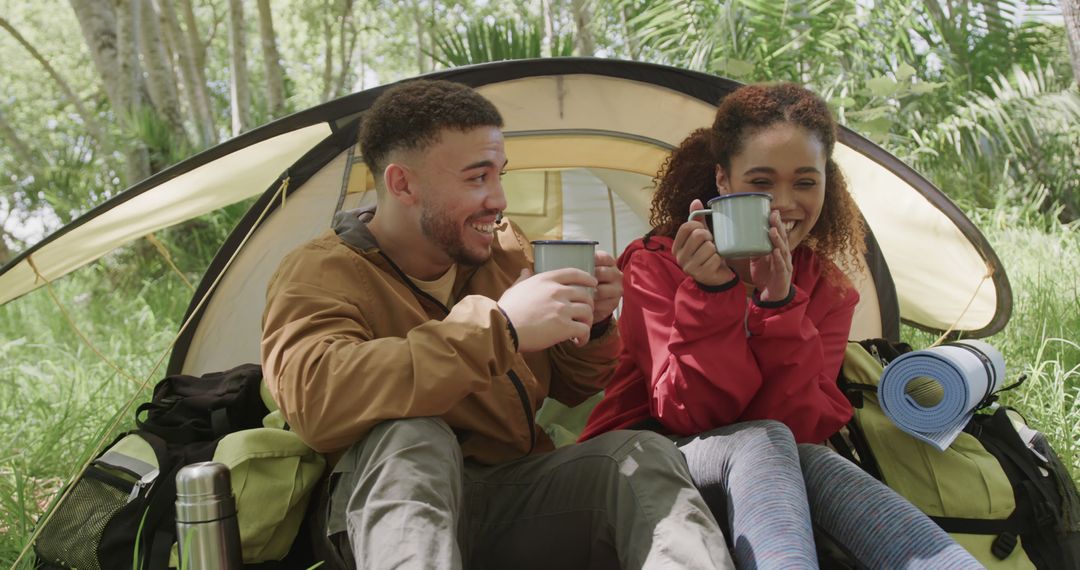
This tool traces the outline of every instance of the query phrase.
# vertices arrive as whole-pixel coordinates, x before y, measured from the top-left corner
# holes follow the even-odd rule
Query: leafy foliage
[[[510,20],[472,22],[463,24],[458,33],[441,33],[435,40],[436,53],[431,54],[438,63],[450,67],[486,62],[543,57],[545,53],[543,23],[537,19],[530,19],[521,23]],[[571,35],[550,37],[549,55],[554,57],[569,56],[573,54],[573,39]]]

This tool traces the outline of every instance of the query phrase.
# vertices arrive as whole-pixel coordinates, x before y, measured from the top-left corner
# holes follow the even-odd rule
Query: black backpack
[[[168,567],[170,551],[176,539],[175,502],[176,497],[175,476],[182,467],[192,463],[211,460],[220,438],[236,431],[261,427],[263,418],[269,412],[260,395],[262,376],[260,366],[245,364],[229,370],[198,377],[179,375],[166,377],[155,386],[151,401],[139,406],[136,413],[137,429],[124,433],[91,463],[41,530],[34,545],[38,568],[51,570],[72,568],[108,570],[126,568],[163,569]],[[133,445],[151,448],[155,466],[124,451]],[[297,548],[297,557],[309,558],[303,548]],[[279,567],[292,567],[288,562],[282,561]],[[277,562],[259,567],[276,567]]]

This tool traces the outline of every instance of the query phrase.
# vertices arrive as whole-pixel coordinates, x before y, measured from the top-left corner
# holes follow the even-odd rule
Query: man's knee
[[[419,417],[388,420],[376,425],[363,440],[354,445],[350,452],[370,457],[377,456],[408,454],[424,458],[421,460],[439,463],[447,462],[458,466],[462,461],[461,448],[454,433],[442,419],[434,417]]]
[[[385,421],[374,427],[364,439],[350,447],[334,468],[333,480],[346,492],[365,494],[375,489],[397,489],[396,494],[409,494],[408,488],[431,487],[456,489],[461,486],[463,467],[462,451],[453,432],[444,421],[438,418],[421,417]]]
[[[591,440],[598,448],[597,453],[607,454],[613,461],[614,475],[625,477],[650,472],[670,473],[689,480],[689,474],[684,457],[673,441],[666,437],[651,431],[612,431]]]

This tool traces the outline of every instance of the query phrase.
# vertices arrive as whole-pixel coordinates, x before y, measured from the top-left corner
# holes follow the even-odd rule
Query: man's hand
[[[672,251],[680,267],[688,275],[702,285],[717,286],[730,282],[736,275],[717,252],[713,236],[704,223],[696,221],[687,221],[678,228],[672,247]],[[702,202],[695,198],[690,207],[690,212],[704,208]]]
[[[622,273],[617,267],[615,258],[605,251],[597,251],[595,255],[595,273],[598,283],[595,291],[593,316],[592,323],[598,323],[611,316],[621,299],[623,291],[622,284]]]
[[[519,352],[534,352],[548,348],[562,341],[571,340],[580,345],[588,341],[594,313],[594,302],[588,288],[598,288],[598,279],[579,269],[565,268],[533,275],[526,269],[519,280],[502,294],[498,302],[517,332]]]

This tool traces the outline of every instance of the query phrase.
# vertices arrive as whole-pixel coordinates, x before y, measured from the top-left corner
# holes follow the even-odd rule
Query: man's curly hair
[[[377,180],[381,177],[388,156],[392,151],[402,149],[422,149],[438,141],[441,131],[448,129],[464,131],[480,127],[503,127],[503,119],[493,104],[471,88],[462,84],[443,80],[412,80],[391,88],[379,96],[363,117],[359,135],[359,141],[364,161]]]
[[[800,126],[816,136],[824,146],[826,159],[825,198],[821,214],[804,243],[820,255],[835,262],[845,261],[859,263],[860,254],[864,251],[864,228],[860,212],[848,191],[844,176],[833,158],[836,136],[836,124],[825,102],[813,92],[793,83],[747,85],[739,88],[721,99],[712,127],[699,129],[690,134],[667,159],[654,180],[658,188],[653,198],[650,221],[653,228],[649,235],[675,236],[679,226],[686,222],[691,202],[698,198],[704,203],[716,196],[715,165],[719,164],[728,173],[732,157],[742,152],[747,138],[763,129],[778,123],[788,123]]]

